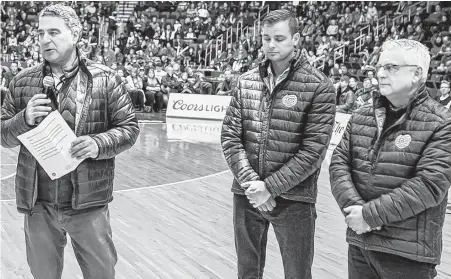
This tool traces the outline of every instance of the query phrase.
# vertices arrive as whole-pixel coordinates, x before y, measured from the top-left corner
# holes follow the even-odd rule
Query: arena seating
[[[450,4],[445,2],[353,2],[268,2],[264,5],[260,2],[153,2],[135,1],[103,2],[74,2],[69,2],[81,17],[83,28],[80,50],[89,58],[107,65],[123,73],[124,78],[132,74],[133,69],[144,69],[139,77],[145,83],[149,70],[158,68],[157,78],[165,75],[165,68],[170,65],[176,68],[175,74],[180,78],[182,73],[192,70],[195,74],[188,79],[191,87],[199,78],[196,72],[202,73],[203,82],[220,83],[224,70],[233,70],[236,76],[256,66],[263,58],[259,33],[262,19],[269,11],[282,8],[290,10],[299,20],[299,31],[302,35],[298,48],[308,57],[309,61],[337,82],[343,74],[355,77],[361,83],[367,77],[367,73],[377,62],[377,51],[385,40],[400,38],[418,39],[433,52],[427,85],[431,94],[435,96],[441,81],[450,79],[451,63],[449,50],[451,33]],[[37,14],[44,4],[40,2],[11,2],[5,1],[1,3],[2,13],[2,42],[1,60],[6,74],[12,62],[19,63],[19,70],[42,62],[38,49],[36,33]]]

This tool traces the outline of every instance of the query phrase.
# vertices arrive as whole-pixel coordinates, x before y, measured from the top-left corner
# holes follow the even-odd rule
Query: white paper
[[[71,129],[58,111],[53,111],[34,129],[17,137],[36,159],[52,180],[57,179],[76,169],[79,164],[83,161],[72,157],[69,151],[72,143],[77,137]]]

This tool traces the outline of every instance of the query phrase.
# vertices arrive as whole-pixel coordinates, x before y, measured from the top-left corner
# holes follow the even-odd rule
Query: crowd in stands
[[[270,10],[281,8],[291,10],[299,20],[299,31],[301,38],[298,48],[312,64],[321,69],[337,86],[337,111],[347,113],[371,101],[371,92],[377,92],[376,66],[382,43],[390,39],[406,38],[420,41],[430,49],[432,60],[427,84],[432,95],[445,100],[449,94],[449,85],[451,70],[451,38],[450,4],[445,2],[422,2],[409,12],[412,2],[364,2],[356,1],[338,2],[302,1],[286,2],[163,2],[139,2],[129,20],[122,23],[118,18],[117,2],[70,2],[80,16],[83,27],[83,33],[79,45],[80,51],[90,59],[103,63],[116,70],[126,83],[126,87],[138,110],[158,112],[163,109],[171,92],[229,95],[233,92],[238,75],[255,67],[264,59],[258,32],[238,33],[233,34],[233,43],[223,42],[220,50],[213,52],[213,56],[206,55],[210,43],[216,44],[218,37],[226,38],[230,27],[235,30],[237,25],[253,26],[263,6],[269,5]],[[42,61],[36,37],[37,13],[47,2],[1,2],[2,21],[1,26],[2,64],[8,64],[8,68],[3,67],[2,88],[7,87],[10,80],[22,68],[32,66]],[[363,33],[365,37],[363,45],[356,50],[354,41]],[[388,19],[384,28],[378,31],[378,19],[384,16]],[[336,48],[344,48],[345,55],[336,59]],[[219,78],[211,78],[211,72],[220,72]],[[102,19],[108,24],[104,31],[100,23]]]

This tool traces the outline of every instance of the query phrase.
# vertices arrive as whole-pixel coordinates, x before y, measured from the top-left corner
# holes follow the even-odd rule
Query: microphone
[[[44,77],[43,82],[44,88],[44,92],[43,92],[51,101],[52,102],[48,105],[52,108],[52,111],[57,109],[56,103],[57,104],[55,95],[53,92],[52,88],[54,84],[54,79],[49,75],[48,75]],[[42,122],[45,117],[42,116],[35,119],[35,123],[36,125]]]
[[[53,78],[50,76],[45,76],[43,82],[44,88],[45,86],[44,93],[51,101],[50,105],[52,108],[52,110],[56,110],[57,108],[57,102],[56,97],[54,93],[52,87],[53,89],[54,83],[55,83]]]

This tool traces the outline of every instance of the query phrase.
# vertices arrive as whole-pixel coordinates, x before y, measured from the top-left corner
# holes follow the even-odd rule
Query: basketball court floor
[[[119,258],[116,268],[117,279],[187,278],[218,278],[231,279],[236,278],[236,258],[234,244],[232,220],[232,194],[230,190],[232,178],[222,154],[219,138],[221,123],[203,121],[170,120],[166,121],[148,121],[140,123],[141,133],[134,147],[116,157],[115,198],[110,207],[113,235]],[[345,241],[345,222],[330,192],[327,160],[325,160],[319,180],[319,192],[317,206],[317,217],[313,279],[347,278],[347,245]],[[23,216],[17,212],[14,197],[14,183],[18,149],[7,149],[1,148],[1,279],[32,278],[26,260],[23,224]],[[271,228],[268,240],[267,259],[264,278],[279,279],[284,278],[282,262],[274,234]],[[451,278],[451,215],[447,215],[444,228],[444,249],[441,264],[438,268],[440,279]],[[64,279],[83,279],[69,240],[65,252]]]

